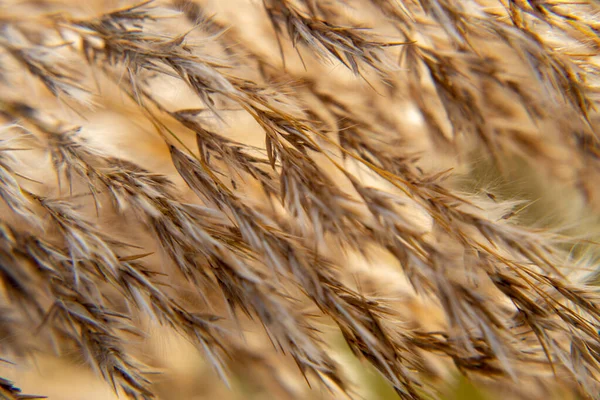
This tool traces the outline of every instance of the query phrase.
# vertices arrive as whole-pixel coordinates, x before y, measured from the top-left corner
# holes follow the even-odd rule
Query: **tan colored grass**
[[[137,399],[193,397],[204,389],[190,384],[189,391],[168,391],[174,366],[149,350],[147,339],[158,325],[197,348],[208,366],[237,393],[280,398],[351,397],[369,395],[344,364],[331,340],[341,335],[350,352],[376,370],[402,399],[443,398],[456,373],[505,398],[544,398],[560,391],[595,399],[600,365],[598,295],[592,283],[596,262],[577,259],[564,250],[581,240],[519,218],[530,204],[518,196],[510,199],[478,182],[460,186],[473,168],[472,157],[488,160],[508,178],[512,160],[519,158],[540,178],[553,180],[592,210],[597,210],[598,142],[598,5],[592,1],[568,2],[409,0],[216,2],[183,0],[119,4],[104,2],[0,1],[0,193],[2,212],[0,219],[0,307],[8,312],[0,321],[2,357],[15,361],[45,360],[52,351],[90,367],[116,391]],[[0,384],[6,395],[20,396],[8,380]]]

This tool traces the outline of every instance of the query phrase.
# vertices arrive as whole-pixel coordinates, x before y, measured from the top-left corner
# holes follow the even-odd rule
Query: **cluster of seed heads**
[[[332,396],[355,396],[357,391],[321,331],[328,328],[340,332],[352,353],[375,368],[402,399],[440,398],[439,382],[450,369],[479,384],[500,387],[514,398],[541,398],[560,386],[583,397],[597,398],[600,388],[599,296],[579,261],[563,250],[574,240],[546,229],[527,226],[514,218],[523,204],[488,192],[465,193],[457,188],[449,160],[458,166],[473,152],[490,159],[501,172],[514,156],[580,195],[591,210],[599,210],[600,128],[600,4],[594,1],[472,0],[268,0],[242,3],[256,16],[250,27],[213,11],[214,1],[151,1],[111,11],[100,4],[96,14],[68,2],[0,1],[0,355],[14,362],[48,350],[77,351],[115,390],[135,399],[156,398],[151,366],[130,342],[144,335],[144,316],[175,330],[194,344],[226,383],[236,362],[263,368],[290,399],[302,397],[279,377],[277,363],[245,343],[243,326],[261,324],[274,348],[291,359],[309,384],[327,388]],[[108,133],[96,116],[103,109],[138,122],[162,159],[161,167],[143,159],[145,146],[114,152],[99,144]],[[384,253],[409,284],[401,300],[385,282],[349,267],[352,256],[372,261]],[[425,302],[444,316],[438,330],[418,321],[428,316],[403,313],[401,301]],[[247,143],[227,133],[234,114],[263,136],[256,144]],[[191,107],[176,106],[160,85],[173,85],[195,101]],[[37,398],[24,395],[9,381],[0,377],[0,398]],[[116,235],[109,224],[126,220],[127,230]],[[419,117],[412,127],[403,106]]]

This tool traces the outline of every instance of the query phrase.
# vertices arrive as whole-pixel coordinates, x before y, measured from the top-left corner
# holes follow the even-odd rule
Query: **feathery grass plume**
[[[3,357],[24,363],[53,351],[86,363],[116,391],[134,399],[169,398],[173,373],[156,374],[156,358],[145,344],[158,324],[167,327],[191,343],[235,394],[249,395],[242,382],[251,382],[257,391],[284,398],[375,397],[365,385],[366,372],[355,377],[331,339],[340,335],[351,354],[373,367],[401,399],[445,398],[458,372],[483,390],[513,398],[542,398],[561,393],[595,399],[600,389],[599,296],[591,282],[596,268],[593,256],[586,264],[564,250],[581,240],[519,219],[521,212],[536,205],[522,198],[508,198],[475,182],[471,193],[460,189],[459,179],[469,179],[475,157],[489,159],[506,178],[515,160],[524,160],[536,183],[551,179],[593,211],[597,210],[599,65],[598,6],[595,2],[472,0],[366,0],[340,1],[282,0],[249,1],[178,0],[115,4],[93,1],[84,6],[71,1],[0,2],[0,283],[0,348]],[[24,398],[8,379],[1,378],[2,396]],[[45,388],[21,386],[43,394]]]

